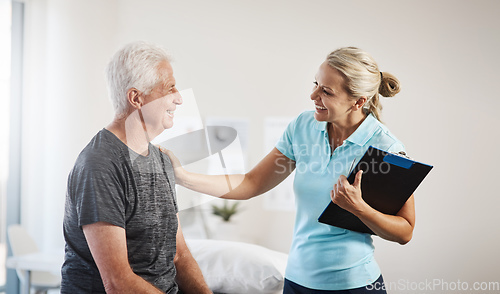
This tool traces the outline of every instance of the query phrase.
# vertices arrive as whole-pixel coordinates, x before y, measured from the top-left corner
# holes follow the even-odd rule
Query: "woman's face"
[[[341,123],[347,119],[348,114],[352,112],[356,103],[356,100],[351,98],[347,91],[345,89],[345,83],[343,75],[337,70],[329,66],[326,60],[319,68],[314,85],[313,90],[310,96],[315,105],[315,112],[314,116],[317,121],[324,121],[336,123]]]

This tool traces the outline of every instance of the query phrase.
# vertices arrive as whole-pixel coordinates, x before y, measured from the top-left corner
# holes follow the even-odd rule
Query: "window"
[[[10,119],[9,114],[10,91],[11,59],[11,0],[0,0],[0,94],[0,120],[0,208],[0,287],[5,284],[6,276],[5,268],[6,246],[6,188],[9,159],[8,155],[9,141],[9,123]]]

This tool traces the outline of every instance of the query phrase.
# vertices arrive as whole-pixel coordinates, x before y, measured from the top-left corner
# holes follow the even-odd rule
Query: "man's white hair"
[[[127,91],[133,87],[147,95],[160,83],[164,77],[160,76],[158,68],[160,63],[167,61],[170,62],[171,58],[163,48],[154,44],[141,41],[137,41],[126,45],[116,52],[111,59],[106,68],[106,75],[109,95],[115,111],[115,115],[122,116],[126,114],[128,109]]]

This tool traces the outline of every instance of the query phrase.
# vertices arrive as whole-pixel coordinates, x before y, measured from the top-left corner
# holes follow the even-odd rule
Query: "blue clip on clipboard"
[[[348,182],[353,183],[355,175],[359,170],[363,170],[361,185],[363,199],[372,207],[377,210],[384,213],[394,215],[398,212],[417,188],[433,167],[433,166],[415,161],[400,155],[390,153],[372,146],[371,145],[364,155],[354,168],[348,177]],[[354,215],[338,206],[331,201],[319,218],[319,222],[342,228],[364,233],[375,234],[365,224]]]
[[[392,165],[398,166],[406,169],[410,169],[414,164],[414,161],[410,160],[412,159],[405,158],[399,155],[390,153],[385,156],[384,155],[383,161],[388,163]]]

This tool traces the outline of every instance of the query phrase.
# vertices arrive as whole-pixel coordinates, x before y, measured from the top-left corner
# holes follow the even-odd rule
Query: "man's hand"
[[[212,293],[205,281],[202,273],[196,261],[193,257],[185,241],[179,219],[176,241],[176,255],[174,261],[177,271],[177,275],[176,280],[182,292],[188,294],[212,294]]]

